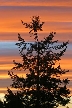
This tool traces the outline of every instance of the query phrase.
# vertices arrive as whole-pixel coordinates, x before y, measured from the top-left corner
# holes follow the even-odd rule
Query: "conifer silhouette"
[[[68,78],[62,79],[61,78],[62,75],[70,71],[63,69],[61,69],[60,63],[57,67],[56,64],[57,62],[61,60],[61,58],[66,50],[67,49],[68,41],[66,42],[61,43],[63,44],[58,44],[58,40],[54,41],[54,36],[56,33],[57,32],[52,32],[46,37],[42,40],[39,40],[39,36],[38,31],[42,31],[42,27],[44,23],[43,21],[41,24],[39,16],[33,16],[32,18],[32,22],[29,23],[31,24],[26,23],[21,20],[22,24],[26,27],[24,28],[29,28],[30,39],[33,35],[34,39],[34,41],[32,42],[27,42],[23,39],[19,33],[18,34],[18,40],[19,42],[15,44],[19,47],[19,51],[20,55],[22,58],[23,63],[17,63],[15,60],[13,61],[15,65],[12,69],[12,70],[8,72],[8,76],[9,74],[13,82],[12,85],[12,87],[18,89],[17,93],[22,94],[19,98],[21,99],[23,106],[23,108],[56,108],[60,105],[64,106],[69,103],[70,99],[70,91],[67,87],[67,86],[69,83],[69,82]],[[14,74],[13,71],[14,70],[27,70],[30,72],[26,74],[26,78],[22,77],[18,77],[20,76]],[[8,96],[12,94],[10,92],[7,96],[6,94],[6,100]],[[8,97],[12,100],[14,98]]]

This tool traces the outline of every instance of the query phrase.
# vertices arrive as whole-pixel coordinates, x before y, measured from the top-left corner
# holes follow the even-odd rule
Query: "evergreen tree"
[[[68,78],[62,79],[61,78],[62,75],[68,72],[68,70],[62,69],[61,68],[60,63],[57,67],[56,64],[57,62],[61,60],[61,58],[66,50],[67,49],[68,41],[66,42],[61,43],[63,44],[58,44],[58,40],[54,41],[54,35],[57,33],[53,32],[51,33],[46,37],[42,40],[39,40],[39,36],[38,31],[42,31],[42,27],[44,23],[43,21],[41,24],[39,16],[33,16],[32,18],[32,22],[29,23],[31,24],[26,23],[22,21],[21,21],[25,28],[29,28],[30,30],[29,35],[30,33],[30,37],[34,36],[34,41],[32,42],[25,42],[25,41],[18,32],[18,40],[19,42],[15,44],[19,47],[19,51],[20,55],[22,58],[23,63],[17,63],[15,60],[13,61],[15,65],[12,69],[12,70],[8,72],[13,82],[11,86],[19,90],[19,91],[16,92],[22,94],[22,99],[21,99],[23,106],[23,108],[53,108],[57,107],[56,108],[60,105],[64,106],[69,103],[70,99],[69,93],[70,95],[70,91],[67,87],[67,86],[69,82]],[[28,73],[27,73],[25,78],[19,76],[14,74],[13,71],[14,70],[27,70],[30,72]],[[11,96],[10,99],[12,100]]]
[[[3,104],[2,100],[0,100],[0,108],[4,108],[4,102]]]

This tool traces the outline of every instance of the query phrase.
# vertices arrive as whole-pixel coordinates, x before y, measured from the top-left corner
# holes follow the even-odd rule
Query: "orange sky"
[[[23,38],[27,41],[33,41],[33,38],[29,38],[28,29],[25,29],[23,25],[21,24],[21,20],[25,21],[23,22],[27,22],[31,21],[31,17],[35,15],[39,15],[41,19],[41,21],[44,21],[45,23],[43,27],[43,32],[40,32],[39,37],[41,39],[49,34],[50,32],[55,31],[57,32],[55,39],[59,40],[59,42],[61,42],[69,40],[69,43],[67,51],[63,57],[62,56],[62,61],[60,61],[61,65],[63,69],[68,69],[71,71],[66,75],[62,77],[69,77],[71,80],[72,81],[71,73],[72,71],[72,65],[71,67],[72,61],[72,0],[40,0],[42,1],[34,0],[13,0],[15,1],[9,0],[0,0],[0,93],[3,93],[1,94],[2,96],[5,91],[6,93],[6,87],[10,85],[11,81],[8,75],[7,74],[8,70],[10,70],[13,66],[13,62],[12,62],[14,59],[18,61],[21,61],[19,54],[18,49],[15,45],[17,38],[19,32]],[[21,75],[23,74],[25,77],[25,74],[22,73],[24,72],[18,72],[18,75],[22,76]],[[72,84],[70,82],[70,89]],[[4,86],[3,84],[4,82]]]
[[[34,0],[19,0],[21,1],[17,0],[13,0],[15,1],[9,0],[0,0],[0,5],[3,6],[72,6],[72,1],[71,0],[67,1],[69,0],[49,0],[51,1],[45,0],[40,0],[42,1]]]

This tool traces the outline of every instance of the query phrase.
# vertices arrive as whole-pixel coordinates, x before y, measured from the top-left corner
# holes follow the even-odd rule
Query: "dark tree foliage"
[[[67,87],[67,86],[69,82],[68,78],[64,79],[61,79],[61,76],[66,73],[68,72],[68,70],[62,69],[60,65],[60,63],[56,68],[56,63],[60,60],[67,48],[68,42],[69,41],[61,43],[63,44],[58,44],[58,40],[54,41],[54,35],[57,33],[53,32],[51,33],[46,37],[42,40],[39,40],[38,35],[38,31],[42,31],[42,27],[44,23],[43,21],[41,24],[39,16],[33,16],[32,18],[32,22],[29,23],[31,24],[25,23],[22,21],[21,21],[25,28],[29,28],[30,30],[29,35],[30,33],[30,37],[32,36],[34,37],[34,41],[32,42],[25,42],[25,41],[18,32],[18,40],[19,42],[15,44],[19,47],[19,51],[20,55],[22,58],[23,63],[18,63],[14,60],[15,67],[10,71],[8,73],[10,76],[13,82],[12,87],[13,87],[19,90],[16,95],[14,94],[9,93],[9,95],[6,95],[6,99],[8,103],[12,104],[14,103],[14,99],[16,99],[16,101],[23,105],[23,108],[52,108],[56,107],[56,108],[60,105],[64,106],[69,103],[70,99],[69,93],[70,95],[70,91]],[[26,74],[26,78],[20,77],[16,75],[13,73],[13,69],[16,70],[27,70],[30,72]],[[12,97],[8,97],[11,96],[13,96]],[[15,96],[17,97],[15,98],[14,98]],[[19,96],[19,101],[18,99]],[[21,102],[20,100],[21,98]],[[21,106],[20,108],[22,108]],[[13,103],[10,103],[11,102]]]
[[[0,108],[4,108],[4,104],[0,99]]]
[[[7,108],[23,108],[24,106],[22,102],[23,102],[22,98],[23,100],[23,94],[19,92],[15,93],[14,93],[8,88],[7,92],[8,92],[5,96],[6,101],[4,101],[4,107]]]

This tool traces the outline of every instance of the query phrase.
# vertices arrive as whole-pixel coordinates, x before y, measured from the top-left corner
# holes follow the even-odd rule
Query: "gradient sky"
[[[25,22],[30,22],[31,20],[30,16],[31,17],[35,15],[39,15],[41,19],[41,21],[44,21],[45,23],[43,27],[43,32],[40,33],[40,37],[39,38],[41,39],[46,36],[51,32],[53,31],[57,33],[55,37],[55,39],[58,39],[60,43],[61,42],[69,40],[69,44],[67,50],[65,54],[60,62],[63,69],[67,69],[71,71],[67,74],[62,77],[66,77],[70,78],[71,81],[69,87],[72,91],[72,65],[71,67],[72,63],[72,0],[36,0],[0,0],[0,97],[3,97],[4,93],[6,93],[6,87],[9,87],[11,83],[12,83],[10,78],[7,73],[8,73],[8,69],[9,70],[14,66],[13,64],[13,60],[20,61],[21,61],[21,58],[20,58],[17,46],[15,46],[15,42],[16,43],[18,39],[17,37],[18,35],[16,34],[20,33],[23,38],[27,41],[32,41],[32,40],[29,36],[28,32],[29,30],[24,28],[24,27],[21,22],[22,19]],[[23,76],[21,75],[25,76],[25,73],[21,72],[22,73],[18,72],[18,75]],[[16,71],[15,73],[17,73]]]

